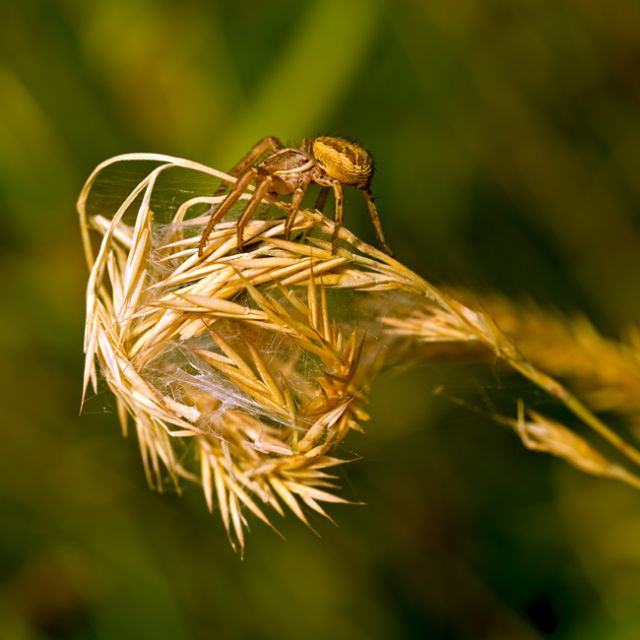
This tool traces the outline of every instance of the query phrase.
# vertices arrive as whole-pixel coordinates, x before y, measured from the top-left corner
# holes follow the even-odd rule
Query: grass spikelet
[[[77,201],[88,270],[84,390],[104,379],[116,397],[123,432],[129,419],[135,426],[149,483],[157,489],[186,480],[200,483],[209,510],[218,510],[232,547],[244,550],[248,514],[270,525],[272,513],[290,512],[309,526],[309,512],[329,518],[324,505],[344,502],[330,469],[347,461],[338,458],[339,446],[351,430],[362,431],[370,383],[382,367],[414,359],[424,346],[443,343],[454,348],[479,347],[537,385],[618,452],[623,463],[614,462],[568,427],[529,411],[507,421],[528,447],[558,455],[587,472],[618,479],[638,487],[639,452],[601,420],[592,409],[521,350],[488,313],[472,308],[419,277],[396,260],[356,238],[348,229],[341,228],[337,253],[331,253],[333,222],[315,211],[301,210],[292,224],[292,240],[284,239],[286,205],[278,201],[264,201],[265,217],[252,219],[245,228],[245,248],[238,251],[236,221],[221,222],[212,232],[204,256],[198,256],[198,245],[209,207],[222,201],[214,194],[220,181],[232,182],[234,178],[205,166],[178,158],[149,154],[132,154],[105,161],[92,173]],[[140,175],[138,183],[114,201],[110,171],[127,166]]]
[[[536,451],[548,453],[564,459],[577,468],[587,473],[603,477],[620,480],[640,489],[638,478],[610,460],[596,449],[586,440],[557,421],[550,419],[531,409],[525,410],[524,403],[520,401],[517,420],[504,420],[505,423],[514,428],[527,448]]]

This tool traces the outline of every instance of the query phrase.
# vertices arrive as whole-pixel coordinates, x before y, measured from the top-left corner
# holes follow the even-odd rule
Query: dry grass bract
[[[415,357],[415,347],[422,344],[479,345],[563,403],[581,421],[609,442],[627,462],[637,465],[640,455],[557,381],[529,363],[486,313],[474,310],[436,288],[393,259],[342,229],[337,254],[331,254],[332,222],[316,212],[301,211],[293,223],[293,241],[283,239],[285,220],[282,202],[264,202],[269,218],[252,220],[245,230],[245,249],[237,251],[235,221],[218,224],[202,258],[196,252],[207,209],[224,198],[211,196],[220,182],[234,179],[211,168],[177,158],[148,154],[132,154],[107,160],[94,171],[83,189],[78,205],[85,250],[90,270],[87,292],[84,387],[96,390],[101,376],[115,395],[122,427],[135,426],[149,483],[160,489],[168,478],[178,487],[182,478],[200,483],[210,510],[217,507],[233,546],[244,549],[248,513],[270,524],[270,509],[282,515],[288,509],[306,523],[309,510],[326,516],[325,503],[342,502],[332,468],[341,463],[340,445],[348,433],[367,421],[366,405],[369,385],[381,367]],[[584,470],[640,485],[637,476],[614,463],[572,430],[523,408],[505,421],[531,447],[559,455]],[[119,170],[129,175],[141,174],[114,202]]]

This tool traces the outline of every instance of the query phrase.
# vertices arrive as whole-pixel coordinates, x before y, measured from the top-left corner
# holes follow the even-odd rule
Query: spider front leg
[[[264,155],[268,152],[273,153],[283,148],[281,141],[276,137],[272,136],[268,136],[257,142],[252,148],[229,172],[230,175],[237,177],[244,173],[248,168],[252,166]],[[229,183],[223,182],[214,195],[220,195],[226,191]]]
[[[232,207],[237,201],[250,184],[258,178],[258,171],[253,167],[249,167],[238,179],[230,192],[211,216],[205,228],[202,233],[198,248],[198,256],[202,256],[209,236],[214,227]]]
[[[237,228],[237,242],[238,250],[243,249],[243,232],[248,222],[258,206],[269,192],[273,183],[273,178],[270,176],[258,177],[259,182],[256,184],[256,188],[253,196],[238,221]]]

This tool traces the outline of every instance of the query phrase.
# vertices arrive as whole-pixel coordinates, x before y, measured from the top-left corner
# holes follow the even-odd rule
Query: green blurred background
[[[634,1],[518,0],[346,0],[202,2],[30,0],[0,4],[0,387],[3,411],[0,445],[0,638],[248,638],[526,638],[634,639],[640,637],[640,496],[630,489],[583,475],[560,462],[525,451],[515,437],[485,416],[504,393],[517,398],[520,383],[476,366],[433,366],[381,375],[374,387],[367,436],[350,437],[342,453],[364,457],[343,471],[344,496],[368,505],[331,509],[338,526],[314,519],[315,535],[291,517],[277,524],[286,541],[254,521],[244,561],[231,552],[217,515],[209,516],[197,487],[186,487],[182,496],[151,493],[146,485],[134,438],[122,440],[109,393],[90,398],[79,418],[85,269],[74,205],[82,183],[95,164],[114,154],[137,150],[176,154],[227,169],[264,134],[290,141],[323,133],[348,136],[368,147],[378,162],[373,186],[389,243],[402,261],[434,281],[533,300],[563,311],[583,310],[603,332],[615,335],[635,322],[640,311],[640,178],[640,4]],[[367,240],[374,236],[358,193],[347,196],[347,224]]]

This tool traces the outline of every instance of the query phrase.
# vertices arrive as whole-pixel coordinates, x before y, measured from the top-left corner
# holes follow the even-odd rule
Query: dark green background
[[[35,0],[0,4],[0,401],[0,638],[250,638],[489,638],[636,639],[640,633],[640,495],[628,488],[587,477],[559,462],[525,451],[514,436],[485,417],[495,408],[513,412],[521,383],[480,367],[430,365],[410,372],[386,372],[374,386],[368,435],[350,437],[341,454],[364,456],[343,471],[344,495],[368,506],[332,508],[338,527],[314,519],[319,538],[291,517],[277,523],[287,542],[254,521],[244,561],[231,552],[217,515],[208,515],[198,488],[186,487],[183,496],[152,494],[146,486],[134,439],[122,440],[109,393],[90,399],[79,418],[84,287],[86,275],[73,201],[94,165],[115,153],[155,150],[228,168],[259,138],[271,133],[291,142],[321,133],[348,136],[368,147],[378,162],[374,188],[389,243],[402,261],[434,281],[535,300],[558,310],[582,310],[605,332],[615,334],[634,324],[640,310],[640,171],[640,5],[633,0],[437,1],[350,0],[199,2]],[[368,240],[374,236],[358,193],[347,195],[347,224]]]

